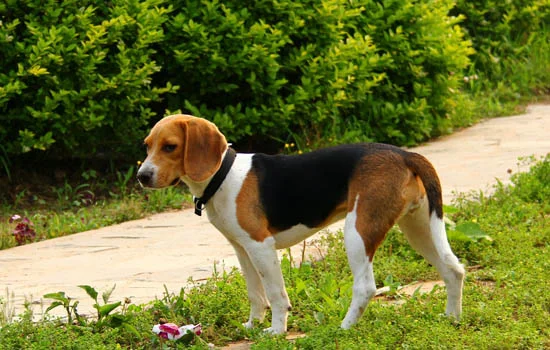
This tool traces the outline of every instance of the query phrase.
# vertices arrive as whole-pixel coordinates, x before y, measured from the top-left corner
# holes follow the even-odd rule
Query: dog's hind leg
[[[373,270],[373,262],[367,254],[364,241],[357,229],[357,211],[359,196],[357,196],[353,209],[346,215],[344,230],[344,241],[349,263],[354,277],[352,301],[345,317],[340,326],[344,329],[348,329],[356,323],[363,313],[369,301],[376,294],[376,287]]]
[[[412,247],[419,253],[431,264],[435,266],[445,283],[447,291],[447,301],[446,314],[452,316],[457,320],[460,319],[462,304],[462,292],[465,273],[464,267],[460,264],[458,259],[452,251],[447,239],[445,225],[443,219],[438,217],[436,212],[429,213],[429,205],[427,199],[424,198],[417,209],[403,216],[398,223]]]
[[[247,328],[253,328],[255,318],[260,322],[263,322],[266,311],[269,306],[264,287],[262,283],[261,278],[244,248],[235,242],[231,242],[235,250],[244,276],[246,281],[249,303],[250,301],[250,314],[248,322],[242,324]]]

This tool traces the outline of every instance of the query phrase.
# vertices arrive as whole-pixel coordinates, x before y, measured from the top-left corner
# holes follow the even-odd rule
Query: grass
[[[107,312],[100,325],[93,320],[82,320],[69,325],[57,319],[33,324],[29,311],[20,321],[4,324],[0,331],[0,349],[118,349],[122,348],[143,349],[208,348],[208,342],[220,346],[231,341],[251,339],[255,349],[336,349],[397,348],[417,349],[446,348],[505,349],[542,349],[550,347],[550,228],[550,155],[527,172],[513,175],[513,186],[498,185],[491,198],[479,193],[463,196],[447,212],[457,228],[476,225],[488,238],[465,239],[451,233],[451,245],[468,269],[464,293],[464,314],[460,323],[453,323],[443,315],[446,296],[442,288],[435,288],[432,292],[405,297],[395,293],[391,297],[403,299],[402,305],[391,304],[379,299],[371,302],[360,322],[351,331],[340,330],[339,325],[350,302],[352,280],[346,260],[341,233],[329,235],[321,242],[327,249],[323,260],[293,267],[290,256],[283,258],[282,265],[287,287],[293,306],[289,322],[289,331],[303,333],[305,337],[292,340],[264,335],[261,330],[267,323],[246,331],[240,324],[247,318],[248,306],[244,279],[237,270],[217,272],[208,280],[145,305],[126,305]],[[401,284],[438,278],[436,272],[408,246],[400,232],[392,230],[375,257],[376,286]],[[187,343],[162,342],[151,333],[151,327],[162,318],[178,324],[203,323],[203,334]]]
[[[182,187],[175,187],[158,190],[144,190],[139,187],[135,178],[135,167],[124,172],[114,172],[109,176],[99,177],[95,171],[87,171],[72,181],[66,180],[61,184],[55,185],[27,185],[25,189],[15,192],[11,201],[4,201],[0,206],[0,250],[16,246],[17,242],[13,234],[16,223],[10,223],[9,218],[15,215],[28,219],[32,228],[37,236],[26,241],[38,241],[103,227],[130,220],[141,218],[150,214],[173,209],[180,209],[191,202],[191,195]]]

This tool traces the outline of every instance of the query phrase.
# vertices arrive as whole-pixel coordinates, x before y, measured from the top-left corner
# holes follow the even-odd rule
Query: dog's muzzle
[[[153,187],[153,179],[154,173],[152,169],[149,169],[141,167],[138,172],[137,174],[137,178],[142,187]]]

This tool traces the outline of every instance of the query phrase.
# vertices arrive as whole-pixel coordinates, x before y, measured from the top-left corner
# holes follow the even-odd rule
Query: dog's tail
[[[442,219],[443,215],[443,209],[442,192],[439,178],[432,164],[423,156],[419,154],[411,152],[408,152],[405,158],[406,165],[414,174],[419,176],[425,188],[429,203],[429,211],[430,215],[435,211],[438,218]]]

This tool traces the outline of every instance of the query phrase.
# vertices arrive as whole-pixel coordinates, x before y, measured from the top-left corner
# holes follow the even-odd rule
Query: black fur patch
[[[301,155],[275,155],[255,154],[252,159],[252,167],[258,178],[260,200],[270,225],[278,230],[285,230],[297,224],[301,224],[311,227],[317,227],[332,213],[336,206],[346,199],[349,181],[360,159],[369,154],[382,150],[397,150],[403,152],[399,148],[389,145],[371,143],[367,144],[344,145],[322,149]]]
[[[362,143],[364,144],[342,145],[318,150],[301,155],[268,155],[259,153],[254,155],[252,159],[252,169],[258,177],[260,201],[271,226],[278,230],[285,230],[298,224],[302,224],[308,227],[318,227],[333,212],[337,205],[346,200],[349,182],[360,160],[367,155],[383,151],[390,151],[398,154],[403,158],[405,163],[414,173],[419,175],[425,185],[429,201],[430,213],[435,210],[438,216],[442,218],[442,209],[441,190],[438,181],[433,181],[437,176],[430,163],[420,156],[391,145],[375,143]],[[427,176],[432,176],[432,182],[426,182]]]

